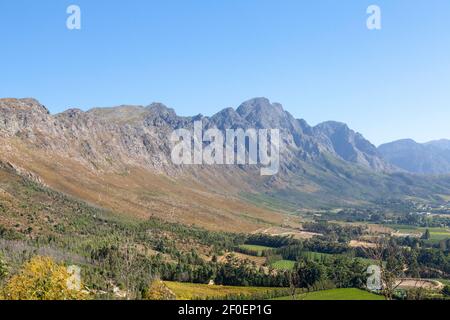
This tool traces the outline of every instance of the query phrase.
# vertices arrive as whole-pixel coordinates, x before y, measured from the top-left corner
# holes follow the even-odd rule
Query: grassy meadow
[[[272,267],[277,270],[293,270],[296,262],[295,261],[287,260],[280,260],[271,264],[271,268]]]

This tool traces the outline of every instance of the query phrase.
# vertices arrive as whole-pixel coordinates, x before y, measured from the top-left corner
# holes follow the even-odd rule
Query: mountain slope
[[[171,109],[159,103],[143,106],[123,106],[85,111],[74,109],[52,116],[38,101],[31,99],[0,99],[0,160],[13,166],[17,172],[51,188],[112,211],[144,219],[153,216],[172,221],[198,225],[212,230],[253,231],[265,226],[281,224],[284,218],[277,208],[267,208],[267,203],[280,203],[282,208],[292,212],[300,208],[335,207],[361,205],[387,197],[415,197],[433,200],[440,194],[448,194],[448,180],[433,180],[392,173],[393,167],[382,159],[378,150],[369,142],[342,123],[328,122],[311,128],[304,120],[294,118],[279,105],[264,98],[257,98],[245,102],[236,109],[225,109],[211,117],[180,117]],[[269,177],[261,177],[258,166],[177,166],[172,163],[170,136],[174,129],[192,129],[194,121],[202,121],[204,128],[218,128],[222,130],[231,128],[280,129],[281,137],[279,174]]]
[[[424,144],[426,145],[435,147],[442,150],[450,150],[450,140],[445,139],[441,139],[441,140],[430,141],[430,142]]]

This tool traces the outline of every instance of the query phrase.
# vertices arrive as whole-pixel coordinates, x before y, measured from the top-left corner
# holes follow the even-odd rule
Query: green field
[[[334,289],[330,290],[320,291],[297,295],[294,299],[291,297],[286,297],[275,299],[277,300],[329,300],[327,301],[339,300],[385,300],[384,297],[359,289],[350,288],[348,289]]]
[[[432,243],[438,242],[442,240],[445,240],[450,238],[450,232],[448,231],[442,232],[438,231],[434,231],[430,230],[430,232],[431,238],[427,241],[434,242]]]
[[[218,299],[224,299],[228,296],[233,295],[243,295],[247,297],[251,297],[257,295],[281,292],[282,294],[286,294],[286,289],[284,288],[251,287],[224,286],[200,284],[173,282],[163,282],[176,296],[178,300],[195,300]]]
[[[425,233],[427,229],[430,231],[430,236],[429,242],[434,243],[450,238],[450,229],[444,228],[436,228],[438,227],[433,228],[417,227],[406,225],[389,225],[387,226],[402,233],[406,233],[415,234],[421,236]]]
[[[263,251],[272,250],[275,248],[265,246],[253,245],[243,244],[245,245],[240,245],[239,248],[249,251],[255,255],[258,256],[262,256]]]
[[[295,261],[287,260],[279,260],[281,261],[277,261],[271,264],[271,267],[278,270],[292,270],[294,267],[296,262]]]
[[[442,283],[447,286],[450,286],[450,280],[448,279],[434,279]]]

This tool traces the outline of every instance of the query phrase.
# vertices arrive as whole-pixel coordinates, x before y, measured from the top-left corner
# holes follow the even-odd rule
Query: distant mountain
[[[271,103],[267,98],[256,98],[245,102],[236,109],[226,109],[210,118],[203,119],[209,127],[213,126],[220,129],[235,128],[274,128],[281,129],[284,142],[283,150],[286,155],[294,155],[303,159],[317,160],[326,154],[344,161],[356,164],[380,172],[387,172],[392,170],[392,166],[386,163],[373,145],[360,134],[353,131],[344,124],[335,122],[328,122],[312,127],[303,119],[296,119],[278,103]]]
[[[335,155],[346,161],[360,164],[366,167],[371,168],[377,171],[392,171],[393,169],[382,158],[376,147],[367,140],[359,133],[357,133],[350,129],[346,124],[337,122],[330,121],[317,125],[313,130],[319,135],[323,135],[328,138],[328,139],[331,144],[330,146]]]
[[[0,99],[0,161],[13,168],[16,172],[55,190],[60,191],[92,204],[117,212],[144,218],[152,215],[189,224],[197,224],[207,228],[237,231],[253,230],[282,221],[279,207],[294,211],[303,208],[336,207],[363,205],[380,199],[410,197],[432,200],[449,192],[450,179],[421,178],[397,172],[393,165],[383,159],[385,147],[378,149],[361,135],[342,123],[326,122],[313,127],[304,120],[295,118],[278,103],[271,103],[267,98],[255,98],[241,104],[237,109],[227,108],[210,117],[201,116],[180,117],[171,109],[160,103],[154,103],[147,106],[125,106],[93,109],[85,112],[74,108],[53,116],[35,99]],[[177,166],[172,163],[170,136],[174,129],[193,128],[194,121],[202,121],[205,128],[217,128],[223,130],[232,128],[279,129],[281,137],[279,174],[262,178],[258,166]]]
[[[444,140],[432,141],[424,144],[418,143],[413,140],[407,139],[409,140],[401,140],[379,146],[378,150],[386,161],[397,167],[412,173],[427,174],[450,174],[450,140]]]
[[[450,150],[450,140],[444,139],[440,139],[442,140],[437,140],[426,143],[425,145],[432,146],[442,150]]]

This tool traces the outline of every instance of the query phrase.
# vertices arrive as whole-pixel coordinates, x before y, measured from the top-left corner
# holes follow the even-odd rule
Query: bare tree
[[[139,258],[139,250],[137,246],[131,237],[127,236],[122,243],[123,257],[124,258],[122,275],[126,289],[126,299],[133,299],[137,298],[138,294],[138,285],[137,281],[138,276],[144,272],[144,266],[140,263]],[[141,250],[146,251],[146,247]]]
[[[371,259],[375,260],[380,271],[379,277],[380,275],[381,292],[387,300],[392,300],[394,296],[395,292],[402,283],[401,277],[404,275],[405,267],[404,259],[402,249],[397,246],[392,240],[386,237],[379,237],[374,247],[364,249]]]

